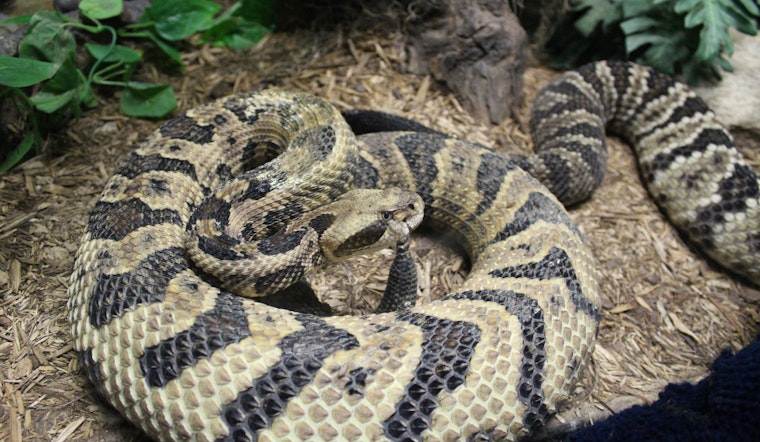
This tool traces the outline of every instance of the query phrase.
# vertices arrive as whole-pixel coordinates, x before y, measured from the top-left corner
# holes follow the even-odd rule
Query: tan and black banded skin
[[[659,154],[639,149],[640,157],[663,155],[651,170],[656,190],[662,169],[670,174],[688,158],[733,149],[730,144],[698,143],[703,126],[690,121],[713,121],[688,108],[685,89],[670,83],[656,94],[648,90],[650,71],[630,65],[600,63],[556,79],[536,109],[552,139],[566,137],[569,147],[553,146],[539,159],[509,158],[488,149],[431,133],[380,133],[361,136],[356,150],[344,123],[330,106],[310,96],[271,92],[227,98],[188,112],[164,125],[117,171],[92,213],[71,276],[69,312],[75,346],[86,374],[114,407],[152,437],[163,440],[453,440],[477,438],[516,439],[539,426],[558,403],[568,397],[588,361],[597,329],[600,312],[596,265],[579,232],[557,199],[516,163],[532,168],[539,177],[545,164],[567,165],[560,158],[584,160],[598,183],[604,161],[594,157],[603,136],[603,125],[609,116],[660,103],[661,117],[648,112],[633,134],[661,133],[669,142]],[[244,203],[270,200],[292,177],[293,160],[272,160],[285,144],[273,122],[286,126],[288,134],[323,133],[329,125],[336,137],[319,137],[315,152],[295,152],[314,161],[314,170],[326,171],[331,178],[304,183],[297,174],[298,188],[318,193],[303,197],[319,202],[332,200],[348,188],[398,186],[418,192],[425,203],[425,223],[446,230],[459,239],[472,260],[472,272],[457,291],[431,303],[402,311],[374,315],[319,317],[276,308],[231,293],[212,284],[218,277],[203,274],[186,255],[186,236],[196,220],[225,220],[208,206],[217,189],[253,165],[266,163],[252,178],[273,174],[275,183],[252,180]],[[262,230],[276,230],[289,216],[307,217],[313,203],[296,200],[266,208],[258,217],[263,223],[247,236],[259,240]],[[699,174],[714,175],[707,167],[694,171],[685,187],[701,187]],[[757,186],[745,188],[745,206],[756,205]],[[719,224],[731,221],[727,210],[711,218]],[[726,197],[718,185],[710,201]],[[729,173],[725,187],[738,191]],[[576,114],[559,124],[554,116]],[[310,227],[324,230],[324,219]],[[675,128],[682,119],[687,132]],[[235,227],[245,232],[248,220]],[[696,201],[687,210],[700,211]],[[582,97],[580,106],[569,97]]]
[[[599,62],[562,75],[541,90],[534,102],[531,117],[531,128],[536,154],[529,157],[511,157],[522,167],[538,178],[567,206],[588,198],[602,180],[606,167],[606,149],[605,128],[623,137],[635,149],[643,182],[656,203],[687,240],[717,263],[755,285],[760,287],[760,180],[735,147],[730,133],[716,120],[716,116],[699,97],[685,85],[651,69],[624,62]]]

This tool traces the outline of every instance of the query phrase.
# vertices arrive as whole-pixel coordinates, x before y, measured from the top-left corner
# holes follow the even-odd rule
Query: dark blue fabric
[[[626,441],[680,442],[695,441],[760,441],[760,335],[755,341],[734,355],[727,350],[714,362],[711,374],[696,384],[670,384],[661,392],[657,401],[649,405],[632,407],[590,427],[574,432],[564,440],[568,442]]]

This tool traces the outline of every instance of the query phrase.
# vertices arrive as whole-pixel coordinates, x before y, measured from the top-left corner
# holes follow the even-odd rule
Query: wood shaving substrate
[[[110,174],[160,121],[129,119],[118,111],[118,95],[100,97],[100,105],[69,125],[68,129],[48,140],[44,154],[0,178],[0,439],[13,442],[35,440],[140,440],[142,436],[100,400],[83,375],[71,345],[65,311],[68,276],[88,214]],[[602,270],[603,316],[592,366],[571,405],[584,416],[654,400],[666,383],[697,380],[706,375],[712,362],[724,348],[736,350],[749,343],[759,326],[758,291],[735,281],[687,247],[658,211],[642,187],[630,148],[611,138],[609,169],[604,183],[591,200],[572,211],[573,218],[587,238]],[[326,98],[340,108],[368,108],[395,113],[468,140],[504,150],[530,151],[530,139],[521,127],[510,120],[498,126],[475,124],[454,97],[428,76],[405,75],[405,56],[401,33],[342,29],[318,32],[299,31],[269,35],[254,48],[240,53],[204,46],[183,56],[187,68],[181,75],[168,76],[147,65],[138,75],[140,81],[169,82],[174,86],[182,110],[231,93],[273,86],[309,92]],[[311,278],[319,294],[340,314],[353,314],[370,311],[383,291],[392,253],[384,252],[320,270]],[[420,272],[421,303],[442,295],[456,286],[466,273],[467,263],[458,250],[433,235],[416,235],[412,249]],[[530,103],[537,89],[555,74],[537,66],[526,73],[526,103]],[[758,139],[744,135],[743,143],[758,146]],[[520,118],[526,119],[527,104]]]

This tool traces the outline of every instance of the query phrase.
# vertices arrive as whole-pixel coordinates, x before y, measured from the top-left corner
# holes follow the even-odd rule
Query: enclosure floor
[[[68,275],[90,210],[112,172],[159,122],[131,119],[118,112],[118,95],[101,99],[101,103],[48,142],[44,154],[0,178],[0,441],[73,440],[117,441],[142,439],[140,434],[95,396],[94,390],[83,375],[72,348],[65,312]],[[738,349],[747,344],[758,330],[760,293],[717,269],[685,245],[650,200],[641,185],[630,148],[612,138],[609,170],[602,186],[592,199],[571,212],[596,256],[602,273],[603,317],[590,373],[579,387],[575,405],[586,414],[653,400],[666,383],[699,379],[708,373],[710,364],[723,349]],[[397,31],[332,30],[272,34],[250,51],[234,52],[204,46],[183,56],[188,67],[181,75],[167,76],[148,67],[139,73],[140,80],[173,84],[182,110],[231,93],[274,87],[309,92],[329,99],[340,108],[370,108],[405,115],[442,131],[503,150],[529,151],[531,142],[519,124],[509,121],[499,126],[476,125],[451,95],[430,78],[406,74],[402,37]],[[312,279],[323,298],[339,312],[349,314],[369,311],[379,300],[390,263],[390,253],[380,253],[319,271]],[[413,248],[421,274],[422,302],[441,295],[462,280],[467,264],[463,257],[431,236],[416,236]],[[526,73],[525,103],[555,73],[534,66]],[[759,139],[739,133],[738,139],[758,170]]]

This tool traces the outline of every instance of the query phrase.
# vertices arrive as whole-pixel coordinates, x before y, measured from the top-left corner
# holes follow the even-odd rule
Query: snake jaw
[[[321,235],[319,241],[321,250],[327,260],[334,262],[388,248],[394,248],[399,241],[406,241],[413,230],[421,223],[424,212],[424,204],[421,197],[415,193],[397,188],[379,189],[355,189],[345,194],[333,203],[322,208],[333,215],[334,221]]]
[[[424,203],[421,197],[417,193],[399,189],[387,189],[383,192],[392,193],[391,199],[396,200],[396,208],[383,213],[383,218],[387,220],[387,230],[385,235],[387,238],[387,247],[394,247],[400,242],[407,242],[412,231],[416,229],[422,221],[424,216]]]
[[[399,238],[399,241],[404,242],[408,241],[410,235],[421,223],[425,214],[416,204],[410,203],[401,213],[400,220],[389,224],[389,229],[394,230],[394,234]],[[424,206],[420,197],[420,204],[422,208]]]
[[[408,229],[408,233],[410,233],[414,230],[420,225],[422,221],[424,216],[424,212],[420,212],[407,219],[405,223]]]

